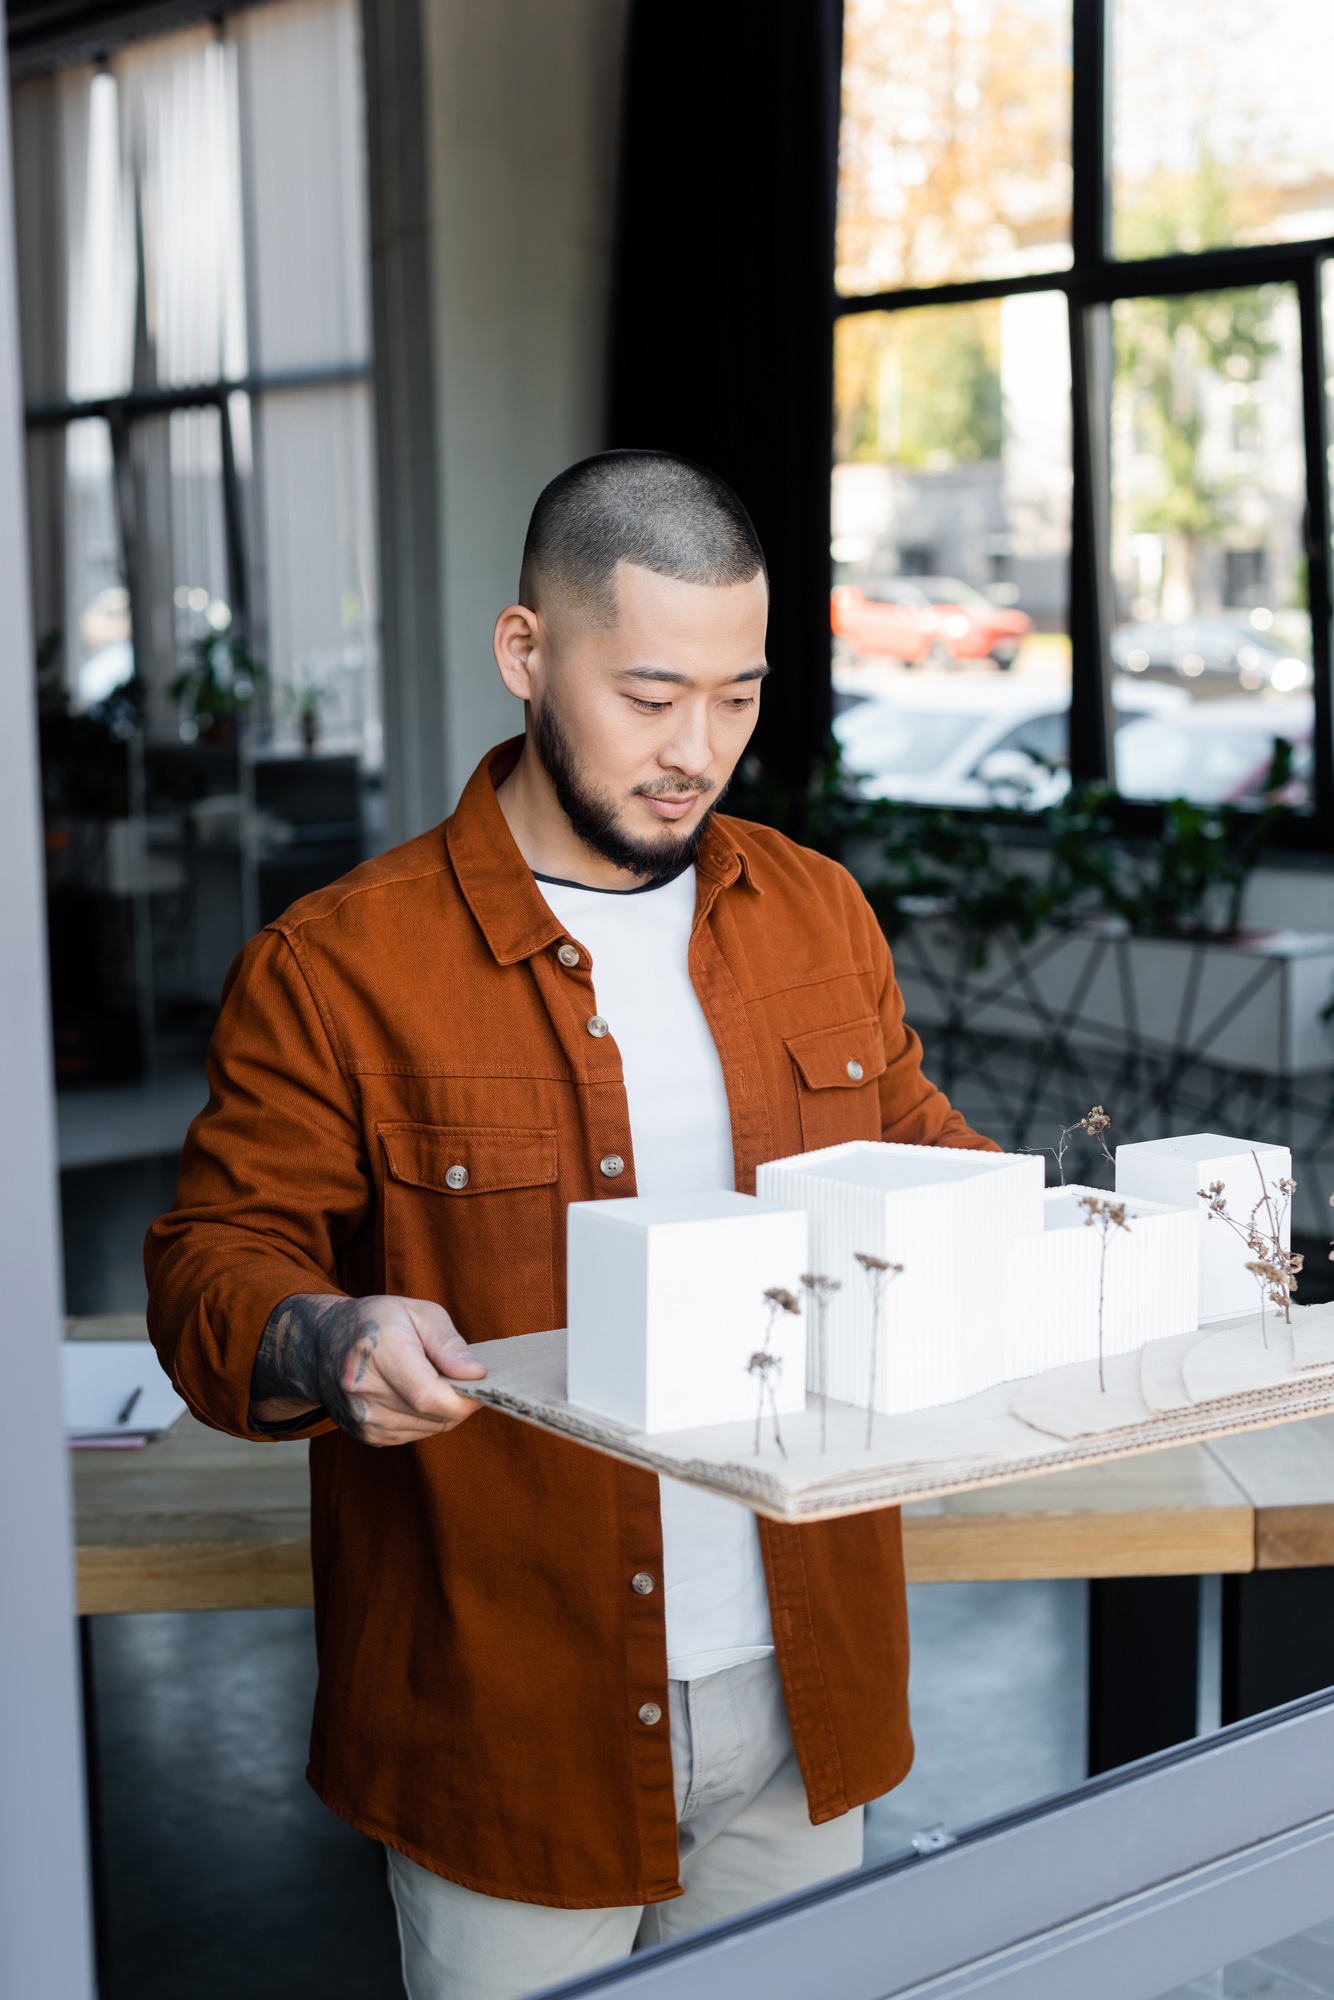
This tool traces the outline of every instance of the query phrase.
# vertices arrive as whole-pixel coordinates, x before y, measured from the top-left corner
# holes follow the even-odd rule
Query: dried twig
[[[1118,1202],[1094,1195],[1081,1196],[1078,1206],[1086,1210],[1086,1226],[1099,1228],[1101,1235],[1099,1275],[1098,1328],[1098,1356],[1100,1391],[1105,1392],[1104,1324],[1105,1270],[1108,1242],[1113,1230],[1130,1231],[1125,1202]]]
[[[1106,1142],[1105,1135],[1113,1123],[1102,1105],[1094,1105],[1082,1118],[1060,1131],[1058,1142],[1055,1146],[1048,1145],[1042,1149],[1054,1153],[1062,1188],[1066,1185],[1064,1163],[1066,1151],[1074,1135],[1078,1132],[1095,1141],[1108,1164],[1114,1166],[1115,1162]]]
[[[821,1400],[821,1452],[827,1449],[827,1357],[826,1324],[829,1299],[841,1286],[841,1282],[823,1274],[808,1272],[801,1275],[800,1282],[813,1301],[816,1332],[816,1368],[817,1392]]]
[[[1271,1187],[1267,1182],[1257,1153],[1251,1151],[1262,1191],[1246,1220],[1234,1216],[1227,1207],[1225,1183],[1218,1181],[1197,1192],[1207,1205],[1209,1220],[1219,1219],[1239,1237],[1253,1254],[1244,1267],[1256,1277],[1260,1290],[1260,1314],[1263,1344],[1268,1345],[1266,1302],[1282,1308],[1286,1322],[1290,1323],[1290,1305],[1305,1258],[1285,1247],[1282,1238],[1296,1184],[1294,1180],[1282,1176]]]
[[[855,1261],[864,1269],[871,1289],[872,1309],[867,1407],[866,1446],[869,1450],[872,1443],[875,1408],[874,1401],[883,1296],[887,1279],[901,1275],[904,1267],[871,1254],[854,1252]]]
[[[759,1389],[754,1448],[755,1455],[760,1453],[762,1422],[766,1399],[772,1416],[775,1445],[786,1459],[787,1453],[781,1435],[775,1385],[782,1368],[782,1357],[772,1351],[771,1342],[774,1325],[779,1310],[796,1315],[800,1313],[800,1303],[791,1292],[781,1287],[770,1287],[762,1294],[768,1308],[763,1348],[753,1352],[747,1363],[747,1372],[758,1379]]]

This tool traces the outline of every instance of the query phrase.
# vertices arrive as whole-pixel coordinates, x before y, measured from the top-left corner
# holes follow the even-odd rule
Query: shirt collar
[[[525,739],[517,736],[489,751],[474,771],[444,829],[449,856],[461,890],[498,963],[516,963],[559,941],[565,934],[513,839],[495,792],[517,763]],[[742,874],[753,888],[749,859],[732,832],[735,822],[713,819],[708,826],[695,858],[696,873],[710,884],[713,892],[732,886]]]

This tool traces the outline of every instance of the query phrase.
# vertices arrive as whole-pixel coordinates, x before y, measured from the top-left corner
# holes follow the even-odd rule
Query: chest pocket
[[[886,1066],[882,1026],[878,1018],[871,1017],[784,1038],[792,1062],[798,1097],[803,1149],[811,1150],[859,1139],[879,1140],[881,1133],[878,1081]]]
[[[389,1293],[431,1299],[447,1307],[465,1338],[476,1341],[542,1330],[557,1324],[555,1289],[558,1149],[555,1129],[446,1126],[384,1122],[377,1127],[386,1167],[383,1213],[384,1284]]]

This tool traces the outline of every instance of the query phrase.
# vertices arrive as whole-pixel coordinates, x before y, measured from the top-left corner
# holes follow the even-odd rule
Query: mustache
[[[715,781],[707,777],[694,780],[685,780],[654,782],[647,781],[631,788],[630,796],[668,797],[673,796],[706,796],[716,789]]]

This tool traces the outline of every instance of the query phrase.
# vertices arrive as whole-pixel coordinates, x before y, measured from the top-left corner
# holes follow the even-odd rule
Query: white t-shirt
[[[628,1103],[637,1193],[643,1196],[733,1189],[734,1175],[730,1119],[721,1062],[688,972],[688,949],[697,897],[693,866],[663,886],[628,892],[600,891],[538,877],[540,891],[569,934],[590,953],[597,1010],[607,1020],[621,1056]],[[668,1670],[672,1679],[698,1678],[773,1651],[772,1628],[755,1516],[741,1506],[670,1479],[660,1480]]]

